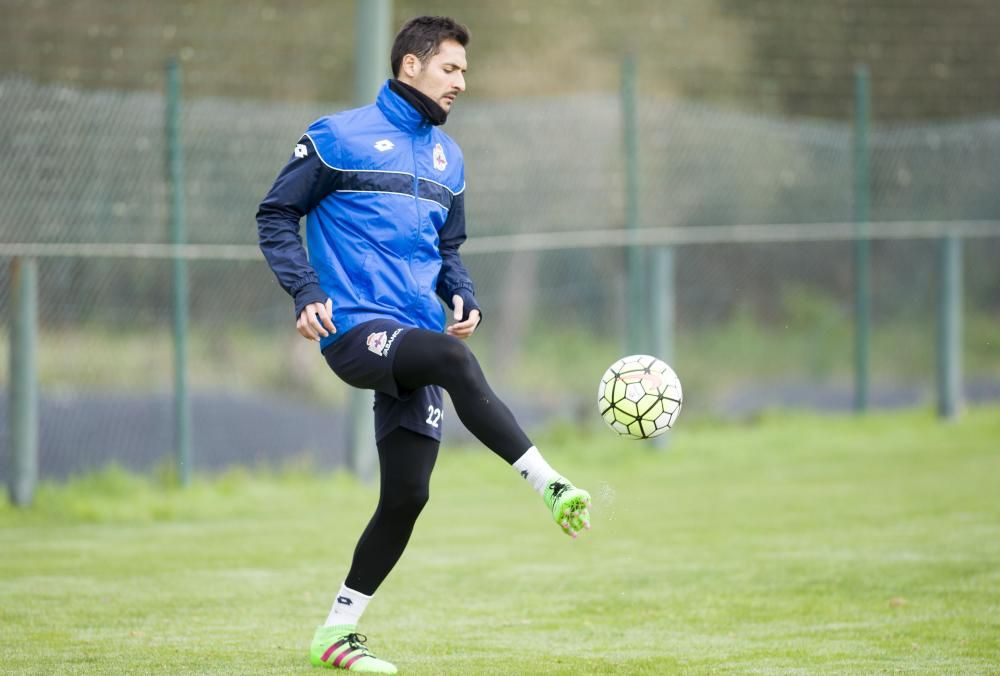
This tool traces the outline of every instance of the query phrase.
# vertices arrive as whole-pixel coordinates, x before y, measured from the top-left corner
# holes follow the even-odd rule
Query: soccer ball
[[[610,428],[622,436],[635,439],[646,439],[655,437],[672,428],[682,407],[682,391],[680,382],[674,371],[663,361],[648,355],[632,355],[621,358],[610,366],[603,375],[598,390],[598,405],[600,414]]]

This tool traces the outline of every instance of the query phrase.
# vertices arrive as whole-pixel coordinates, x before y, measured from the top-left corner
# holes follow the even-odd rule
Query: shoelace
[[[559,498],[569,487],[568,485],[562,482],[554,482],[548,487],[553,491],[552,496],[553,502]]]
[[[368,648],[364,645],[367,640],[367,636],[357,633],[350,633],[345,638],[352,649],[360,650],[365,654],[370,656],[371,654]]]

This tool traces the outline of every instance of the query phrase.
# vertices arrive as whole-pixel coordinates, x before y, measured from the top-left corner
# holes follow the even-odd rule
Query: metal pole
[[[172,261],[173,342],[174,346],[174,431],[176,460],[179,482],[183,487],[190,484],[192,468],[191,418],[187,378],[188,302],[188,283],[187,260],[176,254]],[[169,195],[170,242],[175,245],[187,244],[185,215],[184,165],[181,123],[181,72],[179,63],[174,57],[167,61],[167,104],[166,115],[167,179]]]
[[[675,326],[674,251],[672,246],[660,246],[653,249],[651,272],[651,284],[652,298],[651,309],[653,354],[669,364],[673,358]]]
[[[938,339],[937,360],[938,412],[942,418],[953,420],[958,417],[962,401],[962,297],[963,293],[962,274],[962,240],[954,235],[949,235],[942,240],[940,246],[940,284],[938,304]]]
[[[853,210],[857,236],[854,254],[854,311],[855,317],[854,374],[855,380],[854,407],[857,412],[865,412],[869,406],[870,352],[870,245],[869,232],[870,210],[870,152],[869,137],[870,115],[870,93],[868,68],[864,65],[857,65],[855,71],[854,160]]]
[[[622,85],[621,100],[623,117],[625,178],[625,226],[631,241],[636,235],[640,224],[639,207],[638,125],[636,83],[636,63],[634,55],[628,53],[623,60],[621,80]],[[649,350],[645,298],[643,279],[644,275],[642,249],[638,243],[632,243],[626,249],[626,269],[627,279],[625,305],[627,350],[631,353],[641,353]]]
[[[675,315],[674,251],[672,246],[658,246],[653,251],[651,275],[652,305],[652,328],[653,354],[671,365],[674,357]],[[669,441],[669,432],[654,439],[654,445],[659,448],[665,448]]]
[[[355,63],[354,105],[360,106],[372,103],[385,79],[390,76],[391,27],[392,23],[392,0],[356,0]]]
[[[391,46],[392,0],[356,0],[355,69],[354,104],[360,106],[372,103],[385,79],[390,75],[389,63]],[[351,471],[363,481],[373,481],[376,472],[377,456],[374,438],[373,392],[367,390],[351,389],[348,408],[349,419],[346,428],[346,440]]]
[[[37,261],[32,258],[15,258],[12,263],[11,276],[11,297],[13,304],[11,316],[10,370],[11,374],[8,416],[11,433],[11,469],[9,481],[9,493],[12,503],[18,506],[28,506],[32,502],[38,473],[38,393],[36,351],[37,339]]]

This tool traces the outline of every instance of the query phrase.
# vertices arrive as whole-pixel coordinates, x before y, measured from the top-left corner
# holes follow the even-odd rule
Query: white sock
[[[372,597],[368,596],[342,585],[324,625],[325,627],[348,624],[357,624]]]
[[[532,446],[513,464],[514,469],[525,479],[530,483],[534,490],[544,497],[545,489],[548,483],[561,476],[546,462],[536,447]]]

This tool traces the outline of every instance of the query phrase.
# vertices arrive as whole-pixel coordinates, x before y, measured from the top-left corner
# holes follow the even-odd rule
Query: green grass
[[[971,409],[958,424],[939,423],[929,413],[881,414],[861,419],[770,415],[748,425],[682,425],[666,451],[564,428],[537,440],[549,459],[594,493],[594,530],[575,542],[560,534],[531,490],[491,454],[458,449],[443,453],[433,480],[432,497],[400,565],[379,591],[361,625],[376,653],[396,661],[406,674],[753,673],[997,673],[1000,669],[1000,503],[995,497],[1000,473],[1000,408]],[[279,474],[239,471],[200,480],[187,491],[160,488],[154,481],[111,470],[59,486],[43,485],[30,511],[0,504],[0,673],[312,673],[306,650],[314,625],[324,618],[377,495],[348,476],[292,468]]]

